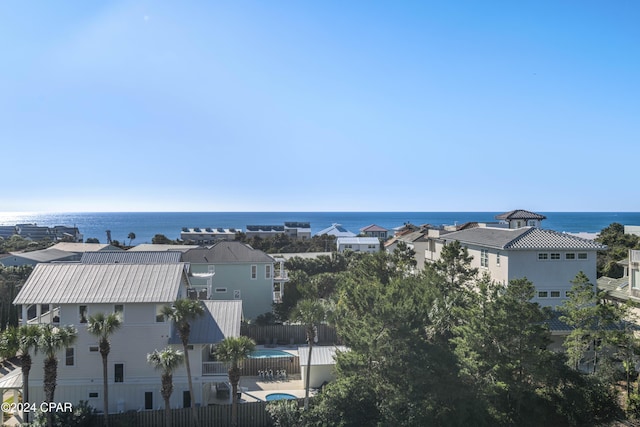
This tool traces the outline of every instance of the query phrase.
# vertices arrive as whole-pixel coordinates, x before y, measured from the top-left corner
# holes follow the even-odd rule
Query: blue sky
[[[504,211],[521,208],[537,211],[639,211],[636,166],[640,126],[640,3],[633,1],[361,1],[230,1],[180,1],[91,1],[61,2],[4,1],[0,3],[0,133],[3,182],[0,211]]]

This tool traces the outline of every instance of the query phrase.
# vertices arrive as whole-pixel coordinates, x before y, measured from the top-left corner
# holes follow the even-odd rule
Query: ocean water
[[[12,225],[20,223],[34,223],[41,226],[65,225],[78,227],[85,239],[93,237],[104,243],[106,242],[106,230],[111,230],[112,239],[128,244],[127,235],[131,232],[135,233],[136,237],[132,244],[149,243],[155,234],[162,234],[171,239],[179,238],[182,227],[210,227],[235,228],[245,230],[247,225],[281,225],[286,221],[310,222],[312,235],[336,222],[356,233],[365,226],[375,224],[390,229],[400,226],[407,222],[415,224],[447,225],[460,224],[471,221],[486,222],[495,222],[494,217],[503,212],[181,212],[141,212],[125,213],[125,212],[101,213],[0,213],[0,225]],[[564,232],[579,232],[596,233],[614,222],[626,225],[640,225],[640,212],[539,212],[548,218],[541,223],[543,228]]]

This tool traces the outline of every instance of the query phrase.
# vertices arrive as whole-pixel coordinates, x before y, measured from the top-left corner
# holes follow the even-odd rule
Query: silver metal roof
[[[232,263],[273,263],[274,259],[262,251],[253,248],[249,245],[241,242],[233,241],[221,241],[212,246],[194,248],[184,253],[183,257],[183,261],[195,264]]]
[[[335,365],[335,358],[336,352],[344,352],[348,350],[348,348],[344,346],[316,346],[314,345],[311,352],[311,365],[317,366],[320,365]],[[299,358],[301,366],[306,366],[308,358],[308,354],[309,346],[299,347],[298,346]]]
[[[67,304],[90,303],[140,303],[155,302],[159,303],[172,302],[178,297],[181,283],[188,283],[183,263],[169,264],[70,264],[62,263],[60,264],[38,264],[14,300],[14,304]]]
[[[376,237],[338,237],[336,240],[337,244],[380,244],[380,240]]]
[[[78,255],[72,252],[63,251],[52,247],[45,249],[28,252],[11,252],[11,256],[31,260],[37,262],[50,262],[60,260],[64,260],[72,258]]]
[[[228,337],[236,337],[240,336],[240,331],[242,311],[242,301],[238,300],[215,301],[211,300],[202,301],[205,311],[203,316],[191,322],[190,337],[189,342],[192,344],[214,344],[219,342]],[[181,340],[174,327],[169,342],[171,344],[181,344]]]
[[[176,263],[181,261],[182,252],[176,251],[136,251],[132,252],[126,251],[102,251],[100,252],[92,252],[84,253],[80,261],[82,263],[98,264],[113,263],[138,264]]]
[[[128,249],[128,252],[145,251],[177,251],[184,252],[191,249],[199,247],[196,245],[182,245],[160,244],[140,244]]]
[[[77,253],[92,252],[106,250],[123,250],[115,246],[109,244],[91,243],[83,243],[65,242],[61,242],[53,246],[53,248],[64,251]]]

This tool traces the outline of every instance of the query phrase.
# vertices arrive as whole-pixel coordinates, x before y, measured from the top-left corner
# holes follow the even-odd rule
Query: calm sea
[[[182,227],[215,227],[246,229],[246,225],[281,225],[286,221],[310,222],[313,234],[338,222],[349,230],[357,233],[359,229],[373,223],[389,229],[400,226],[406,222],[417,224],[445,225],[458,224],[470,221],[487,222],[495,221],[494,216],[503,212],[224,212],[202,213],[155,212],[141,213],[134,213],[0,213],[0,225],[12,225],[20,223],[35,223],[41,226],[65,225],[78,227],[85,238],[95,237],[101,242],[106,242],[106,230],[111,230],[112,239],[128,243],[127,235],[132,231],[137,236],[133,243],[150,243],[154,234],[162,234],[171,239],[179,238]],[[640,225],[640,213],[586,212],[539,212],[548,218],[542,222],[543,228],[564,232],[579,232],[596,233],[615,221],[625,225]]]

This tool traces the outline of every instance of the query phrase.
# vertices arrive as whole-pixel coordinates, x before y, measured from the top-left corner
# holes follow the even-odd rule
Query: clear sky
[[[0,152],[2,179],[0,211],[505,211],[520,208],[536,211],[640,211],[637,171],[640,133],[640,6],[638,0],[590,1],[222,1],[4,1],[0,2]]]

